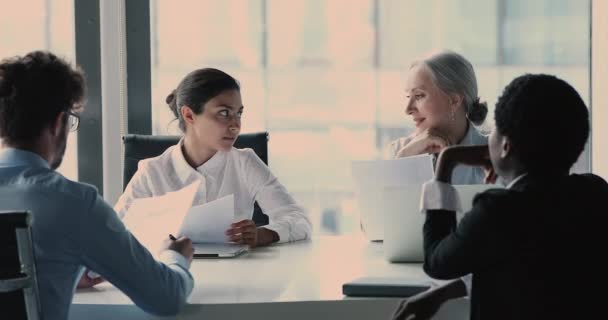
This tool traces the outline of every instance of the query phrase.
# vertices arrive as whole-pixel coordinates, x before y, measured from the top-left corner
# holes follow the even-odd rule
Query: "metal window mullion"
[[[74,0],[75,51],[76,63],[85,71],[87,86],[86,107],[81,115],[81,123],[78,133],[78,180],[95,186],[101,194],[103,190],[103,173],[101,121],[102,117],[101,107],[102,103],[101,90],[101,66],[100,47],[99,0]]]

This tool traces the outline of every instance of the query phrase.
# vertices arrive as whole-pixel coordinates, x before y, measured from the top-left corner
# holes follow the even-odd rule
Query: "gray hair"
[[[476,76],[472,65],[468,60],[461,55],[452,51],[442,51],[423,60],[413,63],[412,67],[421,63],[428,67],[434,82],[444,92],[450,94],[454,93],[463,96],[463,105],[468,119],[476,125],[481,125],[484,121],[488,111],[486,102],[479,102]]]

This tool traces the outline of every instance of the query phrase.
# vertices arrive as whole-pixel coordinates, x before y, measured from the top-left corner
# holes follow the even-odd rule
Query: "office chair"
[[[7,319],[19,319],[36,320],[40,319],[40,308],[35,263],[32,244],[31,227],[32,217],[29,212],[0,212],[0,313],[8,316]]]
[[[139,161],[148,158],[155,157],[161,154],[169,147],[179,142],[180,136],[139,135],[134,134],[123,135],[124,153],[123,184],[123,191],[137,170]],[[268,165],[268,132],[258,132],[252,133],[240,134],[233,145],[237,148],[251,148],[264,163]],[[254,211],[252,220],[259,226],[267,225],[269,221],[268,215],[264,214],[256,202],[254,205]]]

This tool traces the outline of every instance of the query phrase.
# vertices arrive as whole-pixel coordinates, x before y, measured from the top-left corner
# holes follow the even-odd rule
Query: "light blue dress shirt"
[[[145,311],[159,315],[169,315],[177,313],[185,302],[193,287],[193,279],[188,270],[190,262],[176,251],[166,250],[161,253],[158,262],[127,230],[114,211],[99,195],[95,187],[69,180],[50,168],[48,162],[35,153],[11,148],[5,148],[0,151],[0,210],[29,210],[33,216],[32,232],[42,315],[45,320],[67,319],[76,284],[83,272],[85,267],[94,271],[121,290]]]
[[[452,184],[457,185],[482,184],[484,183],[485,173],[483,167],[477,167],[461,165],[457,165],[452,172]],[[465,146],[484,145],[488,143],[488,139],[487,136],[483,135],[471,124],[469,124],[467,132],[465,136],[459,144],[460,145]]]

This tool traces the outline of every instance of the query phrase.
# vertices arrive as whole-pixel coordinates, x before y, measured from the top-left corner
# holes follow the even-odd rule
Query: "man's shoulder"
[[[49,193],[60,194],[72,198],[75,200],[89,200],[93,199],[97,196],[98,192],[97,188],[91,184],[74,181],[67,178],[60,173],[53,170],[37,168],[36,169],[32,169],[25,173],[23,182],[32,186],[38,189],[43,190]]]
[[[473,205],[481,208],[495,212],[504,211],[510,211],[514,207],[525,204],[526,200],[526,194],[520,191],[503,188],[492,188],[478,194],[473,199]]]
[[[518,193],[511,189],[510,189],[498,187],[494,188],[491,188],[479,193],[474,197],[477,199],[495,199],[500,200],[516,196]]]
[[[568,177],[574,187],[581,187],[590,189],[601,190],[605,192],[608,191],[608,183],[601,177],[597,175],[590,173],[583,174],[573,174]]]

